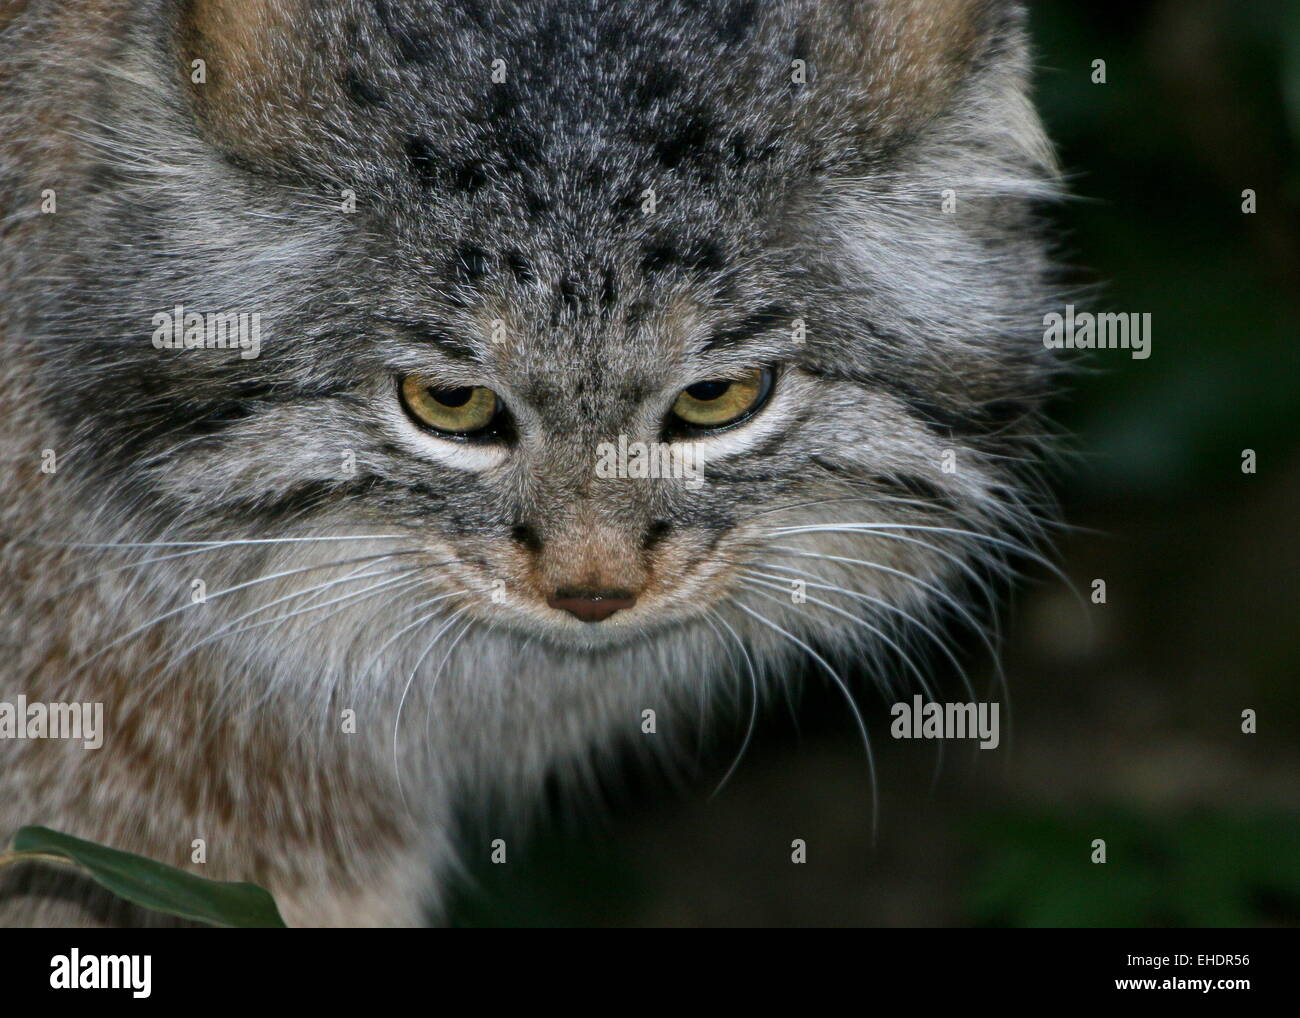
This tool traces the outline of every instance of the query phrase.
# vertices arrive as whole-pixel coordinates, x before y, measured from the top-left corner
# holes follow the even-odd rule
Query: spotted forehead
[[[312,187],[352,187],[358,192],[358,229],[378,238],[382,253],[461,319],[489,316],[582,354],[624,355],[650,336],[662,342],[676,333],[637,328],[688,296],[706,307],[728,305],[743,315],[756,312],[743,283],[796,214],[806,183],[831,177],[865,152],[862,125],[901,124],[903,99],[864,72],[892,66],[901,37],[935,42],[907,50],[917,66],[949,67],[945,32],[935,19],[914,17],[920,0],[891,0],[887,5],[649,1],[643,4],[347,2],[327,5],[280,0],[195,0],[184,7],[181,58],[207,59],[209,79],[190,89],[199,122],[210,138],[247,166],[307,178]]]
[[[294,0],[191,0],[178,6],[178,70],[208,138],[251,164],[393,183],[403,167],[452,201],[485,192],[506,196],[537,220],[578,211],[572,197],[587,195],[585,229],[635,214],[648,179],[687,180],[720,201],[737,192],[736,178],[803,167],[817,170],[844,146],[909,133],[939,108],[971,65],[997,5],[989,0],[843,0],[831,4],[820,0],[643,0],[637,3],[538,3],[532,0],[420,2],[343,0],[328,5]],[[206,76],[191,73],[195,60],[205,63]]]
[[[601,261],[640,262],[645,270],[717,270],[733,252],[718,224],[756,221],[765,182],[787,176],[808,145],[795,129],[800,97],[789,77],[790,56],[804,45],[782,14],[765,20],[760,6],[649,4],[504,4],[489,16],[476,4],[357,3],[304,6],[282,0],[204,0],[188,6],[181,57],[206,60],[208,79],[189,90],[201,124],[213,139],[249,165],[286,169],[359,185],[378,220],[453,235],[456,272],[474,278],[504,254],[495,236],[528,232],[534,247],[558,253],[579,246],[573,257],[586,262],[630,235],[636,241],[634,253],[605,251]],[[506,257],[505,266],[521,275],[535,270],[536,258]],[[571,293],[578,284],[558,280]]]

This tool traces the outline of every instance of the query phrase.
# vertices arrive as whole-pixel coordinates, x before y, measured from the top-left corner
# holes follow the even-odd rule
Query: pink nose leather
[[[609,592],[564,590],[557,592],[555,596],[548,598],[548,605],[555,609],[567,612],[584,622],[597,623],[605,620],[618,611],[631,608],[636,602],[635,596],[625,591],[607,591]]]

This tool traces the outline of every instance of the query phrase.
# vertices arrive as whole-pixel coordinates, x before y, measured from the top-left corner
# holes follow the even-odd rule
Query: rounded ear
[[[829,119],[849,124],[844,133],[850,142],[849,168],[860,172],[912,144],[923,143],[932,155],[990,152],[1003,168],[1024,178],[1057,176],[1055,160],[1029,96],[1029,61],[1023,4],[1017,0],[818,0],[802,29],[815,100],[806,104],[802,119],[811,131]]]
[[[866,86],[874,101],[873,118],[887,132],[899,131],[943,112],[983,56],[997,49],[1013,50],[1021,43],[1017,4],[985,0],[881,0],[869,6],[865,23],[867,50]]]
[[[849,111],[862,131],[878,144],[917,133],[925,124],[958,102],[965,87],[991,71],[1023,77],[1026,63],[1022,5],[1016,0],[834,0],[816,5],[803,35],[808,41],[812,74],[822,78],[823,87],[848,91],[854,108]]]
[[[203,136],[223,150],[253,161],[289,162],[292,152],[311,140],[312,128],[308,111],[320,92],[333,86],[333,80],[302,41],[302,34],[294,29],[309,16],[307,0],[181,0],[176,35],[180,72]]]

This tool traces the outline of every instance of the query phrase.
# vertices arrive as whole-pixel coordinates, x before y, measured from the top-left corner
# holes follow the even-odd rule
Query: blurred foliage
[[[968,883],[967,907],[972,921],[980,925],[1032,927],[1231,927],[1264,925],[1300,915],[1300,830],[1291,817],[1280,815],[1235,815],[1206,812],[1180,818],[1157,820],[1112,808],[1060,815],[1005,812],[981,815],[966,834],[976,856],[974,879]],[[1093,839],[1106,841],[1106,863],[1091,862]]]
[[[493,865],[483,861],[488,853],[481,853],[461,887],[452,914],[453,925],[460,927],[581,927],[618,925],[620,918],[635,912],[643,897],[638,871],[624,856],[583,840],[568,838],[556,832],[542,832],[529,841],[526,852],[508,865]]]
[[[1076,197],[1058,213],[1066,232],[1065,253],[1103,285],[1091,302],[1099,309],[1153,314],[1153,353],[1148,361],[1135,361],[1124,351],[1097,352],[1062,413],[1092,469],[1080,476],[1112,498],[1116,487],[1129,494],[1175,500],[1230,477],[1244,447],[1276,461],[1294,454],[1300,434],[1300,355],[1296,350],[1300,271],[1300,7],[1291,0],[1168,0],[1161,2],[1033,3],[1033,32],[1039,60],[1039,103]],[[1255,189],[1259,211],[1243,215],[1241,191]],[[1092,84],[1092,61],[1106,60],[1107,83]]]
[[[1130,556],[1153,604],[1208,596],[1244,638],[1234,643],[1235,675],[1222,676],[1242,696],[1259,695],[1246,676],[1281,673],[1274,660],[1286,644],[1284,717],[1295,712],[1296,593],[1280,589],[1280,617],[1250,619],[1250,607],[1223,603],[1223,583],[1190,571],[1189,560],[1233,563],[1222,550],[1231,514],[1248,513],[1259,491],[1300,467],[1300,33],[1300,5],[1291,0],[1101,0],[1031,5],[1039,63],[1039,103],[1076,197],[1057,214],[1066,231],[1065,251],[1101,285],[1087,302],[1102,310],[1153,313],[1153,354],[1141,362],[1120,351],[1097,352],[1060,412],[1084,460],[1068,495],[1077,512],[1123,540],[1154,545],[1170,561],[1157,570],[1151,553]],[[972,922],[1016,926],[1109,925],[1233,926],[1295,921],[1300,914],[1300,827],[1291,813],[1246,816],[1214,811],[1162,820],[1116,806],[1085,813],[1000,813],[979,818],[967,831],[978,860],[965,902]],[[1179,628],[1163,618],[1143,648],[1169,672],[1179,672]],[[1257,532],[1253,542],[1281,564],[1294,558],[1294,536]],[[1163,505],[1165,538],[1130,524],[1139,503]],[[1092,865],[1086,848],[1095,836],[1108,840],[1108,865]],[[1260,477],[1241,474],[1239,455],[1247,447],[1260,454]],[[1107,84],[1093,84],[1089,73],[1096,58],[1107,62]],[[1242,213],[1242,190],[1257,191],[1258,212]]]

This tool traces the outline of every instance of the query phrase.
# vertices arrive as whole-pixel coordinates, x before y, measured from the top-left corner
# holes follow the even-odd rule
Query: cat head
[[[752,3],[294,3],[289,0],[196,0],[170,6],[167,33],[140,28],[105,80],[103,108],[83,130],[87,187],[60,223],[63,268],[45,302],[39,391],[98,472],[103,509],[155,534],[195,540],[365,532],[386,535],[466,617],[588,649],[719,612],[798,617],[810,601],[852,614],[919,602],[1025,523],[1051,363],[1040,339],[1049,268],[1032,205],[1052,193],[1051,158],[1028,100],[1020,5],[996,0]]]

